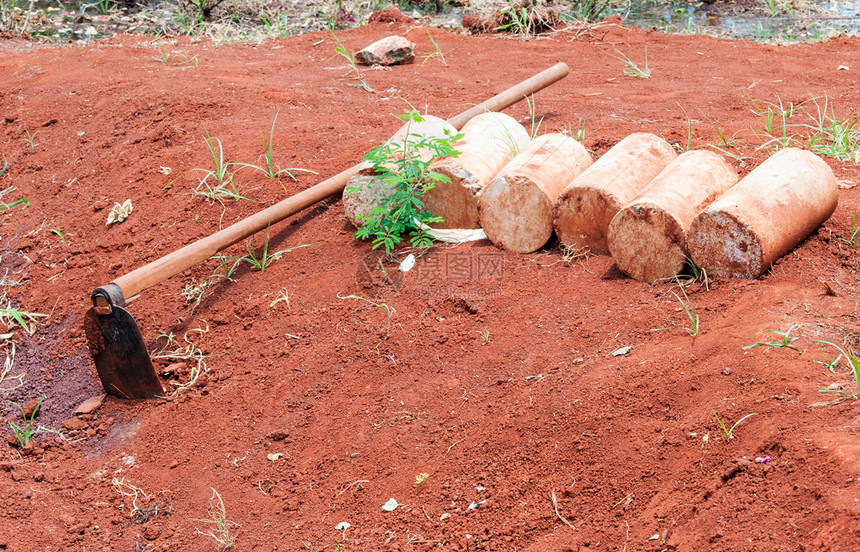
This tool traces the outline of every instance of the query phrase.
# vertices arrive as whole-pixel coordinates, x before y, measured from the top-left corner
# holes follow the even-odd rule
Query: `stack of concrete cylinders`
[[[614,146],[562,191],[554,210],[554,228],[562,246],[578,250],[586,250],[596,254],[609,254],[607,236],[609,224],[618,211],[644,189],[677,155],[673,147],[664,140],[654,135],[646,133],[634,133]]]
[[[436,228],[475,228],[479,227],[478,198],[482,190],[516,154],[529,144],[530,136],[523,126],[507,114],[490,112],[473,117],[461,130],[463,137],[453,144],[459,155],[436,160],[430,165],[429,169],[450,178],[450,182],[437,182],[424,196],[425,205],[428,211],[442,218],[442,222],[430,225]]]
[[[617,213],[609,225],[608,246],[614,261],[621,270],[635,279],[649,283],[674,278],[683,268],[687,258],[687,232],[695,216],[738,182],[737,173],[723,157],[713,152],[701,150],[685,152],[672,162],[649,184],[647,188]]]
[[[547,134],[534,140],[510,162],[499,173],[482,191],[479,201],[479,214],[481,226],[490,240],[495,244],[513,252],[524,253],[533,252],[546,244],[553,232],[553,208],[561,191],[575,178],[592,164],[591,156],[579,142],[564,134]]]
[[[709,276],[756,278],[764,274],[774,262],[797,245],[832,215],[838,203],[838,186],[832,170],[821,158],[810,152],[794,148],[786,148],[773,155],[697,216],[691,224],[688,240],[690,255],[695,264],[706,271]]]
[[[377,177],[373,169],[369,168],[361,171],[349,179],[343,194],[343,201],[345,213],[349,222],[358,229],[364,223],[357,217],[368,213],[381,205],[383,200],[389,194],[390,186],[382,179]],[[447,133],[452,136],[457,134],[457,130],[445,120],[435,116],[425,115],[422,122],[411,121],[404,125],[388,140],[388,144],[395,148],[402,147],[405,140],[416,142],[424,138],[444,138]],[[433,157],[433,152],[428,148],[421,148],[418,153],[421,160],[428,161]]]

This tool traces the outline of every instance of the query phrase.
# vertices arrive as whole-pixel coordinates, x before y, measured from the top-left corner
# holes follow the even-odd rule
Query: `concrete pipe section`
[[[528,146],[530,138],[524,127],[511,117],[502,113],[485,113],[475,117],[465,125],[461,131],[463,137],[454,144],[454,148],[461,153],[457,156],[438,159],[431,164],[430,169],[450,178],[450,182],[436,182],[434,188],[425,193],[425,206],[433,214],[442,217],[443,222],[430,225],[436,228],[479,228],[478,198],[482,190],[517,154]]]
[[[562,245],[578,250],[587,250],[597,254],[609,254],[607,236],[609,224],[618,211],[638,194],[668,165],[677,157],[677,152],[664,140],[649,133],[635,133],[625,138],[613,147],[562,191],[554,211],[554,228]]]
[[[670,164],[651,182],[646,189],[615,215],[609,226],[608,246],[613,259],[621,270],[635,279],[650,283],[675,277],[684,267],[687,256],[687,232],[695,216],[738,181],[737,173],[721,155],[708,151],[687,151]]]
[[[709,276],[756,278],[764,274],[774,262],[797,245],[832,215],[838,203],[838,186],[832,170],[821,158],[810,152],[794,148],[786,148],[775,154],[750,173],[728,192],[699,214],[691,224],[688,240],[690,255],[696,265],[706,270]]]
[[[495,244],[508,250],[520,253],[533,252],[546,244],[552,234],[553,208],[560,192],[592,163],[591,156],[581,144],[567,135],[559,134],[547,134],[536,139],[510,162],[502,170],[482,192],[479,201],[479,213],[481,225],[490,240]]]

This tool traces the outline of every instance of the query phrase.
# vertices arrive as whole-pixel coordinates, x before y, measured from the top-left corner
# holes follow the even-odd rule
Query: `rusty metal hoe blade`
[[[112,284],[94,290],[92,297],[94,306],[85,315],[84,327],[91,354],[105,392],[130,399],[151,398],[164,395],[164,391],[145,347],[141,332],[135,320],[130,313],[123,308],[124,300],[120,287]]]

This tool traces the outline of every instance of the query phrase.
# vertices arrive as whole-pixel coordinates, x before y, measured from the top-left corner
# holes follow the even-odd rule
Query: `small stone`
[[[156,526],[147,526],[143,532],[143,536],[148,540],[154,540],[159,537],[161,533],[161,529]]]
[[[169,467],[170,469],[174,469],[179,466],[179,462],[178,461],[174,459],[170,464]]]
[[[45,474],[41,472],[36,472],[33,477],[35,482],[42,482],[45,478]]]
[[[413,63],[414,59],[414,44],[406,38],[399,36],[390,36],[373,43],[355,54],[355,59],[360,63],[367,65],[382,65],[384,66]]]
[[[390,498],[382,507],[383,512],[389,512],[393,511],[397,508],[399,504],[397,502],[394,498]]]
[[[270,453],[268,454],[267,455],[267,459],[272,462],[275,462],[284,456],[283,453]]]
[[[63,427],[67,430],[71,431],[76,430],[82,430],[88,427],[87,422],[77,417],[72,418],[68,419],[63,422]]]
[[[40,406],[40,399],[35,399],[22,405],[22,414],[24,418],[29,419],[33,418],[35,412],[36,418],[39,413],[37,410]]]
[[[86,400],[82,403],[72,412],[76,415],[90,414],[94,412],[102,405],[104,400],[106,396],[105,394],[101,394],[90,398]]]
[[[448,513],[443,513],[440,517],[440,521],[444,521],[450,518],[452,514]]]

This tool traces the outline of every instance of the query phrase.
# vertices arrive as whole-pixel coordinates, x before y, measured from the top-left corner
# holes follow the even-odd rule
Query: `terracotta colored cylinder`
[[[638,280],[650,283],[675,277],[684,268],[687,251],[687,231],[696,215],[735,184],[738,179],[737,173],[722,156],[710,151],[687,151],[671,163],[649,184],[647,188],[616,214],[609,225],[608,236],[608,247],[615,263],[625,273]]]
[[[461,153],[457,156],[440,159],[433,162],[430,169],[450,178],[450,182],[438,182],[425,196],[425,205],[430,212],[443,218],[443,222],[431,225],[436,228],[475,228],[479,227],[478,198],[482,190],[499,172],[510,161],[530,143],[530,136],[523,126],[511,117],[502,113],[487,113],[476,116],[461,129],[463,137],[452,145]]]
[[[625,138],[613,147],[562,191],[554,210],[554,228],[561,244],[576,249],[588,250],[596,254],[609,254],[607,235],[609,224],[618,211],[638,194],[667,166],[678,156],[670,143],[654,135],[646,133],[635,133]]]
[[[537,250],[547,242],[552,234],[552,210],[561,190],[592,163],[591,156],[581,144],[568,136],[560,134],[547,134],[532,141],[526,149],[520,153],[483,189],[479,201],[479,213],[481,225],[490,240],[495,244],[511,251],[525,253]]]
[[[343,194],[343,201],[345,213],[348,220],[357,229],[363,225],[358,216],[368,213],[381,205],[389,189],[385,181],[377,177],[373,169],[364,169],[349,179]],[[444,137],[447,131],[452,136],[458,133],[456,129],[444,119],[426,114],[423,122],[413,122],[403,125],[387,142],[392,143],[402,143],[408,132],[410,141],[418,141],[423,138],[436,137]],[[419,151],[419,156],[422,160],[426,161],[432,158],[433,152],[425,147]]]
[[[706,270],[709,276],[756,278],[764,274],[776,260],[791,250],[832,215],[838,203],[838,186],[832,170],[821,158],[810,152],[794,148],[786,148],[775,154],[751,172],[734,187],[697,216],[691,226],[688,239],[691,258],[700,267]]]

